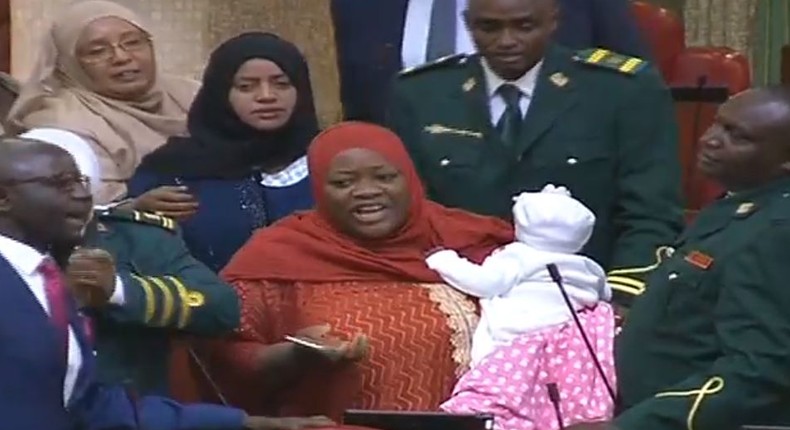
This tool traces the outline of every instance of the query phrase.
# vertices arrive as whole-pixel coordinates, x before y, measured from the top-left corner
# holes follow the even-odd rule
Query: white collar
[[[529,99],[533,96],[538,77],[543,61],[539,62],[523,75],[515,80],[511,81],[504,80],[493,71],[485,58],[481,57],[481,63],[486,84],[487,92],[489,99],[493,98],[497,94],[496,92],[501,85],[506,83],[511,84],[519,88],[524,95]]]
[[[307,157],[306,155],[299,158],[280,171],[275,173],[269,173],[261,172],[261,178],[260,183],[265,186],[278,188],[281,187],[288,187],[304,180],[309,174]]]
[[[31,275],[35,274],[44,260],[47,256],[30,246],[16,240],[0,234],[0,253],[15,269],[18,273],[26,275]]]

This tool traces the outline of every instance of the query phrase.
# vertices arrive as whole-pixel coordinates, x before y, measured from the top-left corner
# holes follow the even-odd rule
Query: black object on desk
[[[484,414],[455,414],[439,412],[414,412],[370,410],[347,410],[344,415],[343,423],[347,425],[365,426],[385,430],[489,430],[493,429],[494,420],[492,415]]]
[[[728,100],[729,96],[729,91],[727,87],[711,86],[701,86],[677,87],[670,87],[672,97],[675,102],[700,103],[721,104]]]
[[[741,430],[790,430],[790,427],[784,426],[763,426],[751,425],[741,426]]]

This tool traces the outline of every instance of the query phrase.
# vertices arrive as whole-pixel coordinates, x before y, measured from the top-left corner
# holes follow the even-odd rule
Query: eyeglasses
[[[125,39],[117,43],[108,43],[92,45],[84,52],[80,54],[80,59],[85,62],[93,64],[107,62],[111,60],[115,57],[116,47],[127,53],[139,52],[149,48],[151,45],[151,37],[142,34]]]
[[[0,185],[12,186],[33,183],[38,183],[58,190],[62,192],[70,192],[74,191],[75,187],[79,185],[86,189],[90,189],[90,178],[84,175],[68,174],[62,174],[60,175],[35,177],[24,179],[16,179],[0,180]]]

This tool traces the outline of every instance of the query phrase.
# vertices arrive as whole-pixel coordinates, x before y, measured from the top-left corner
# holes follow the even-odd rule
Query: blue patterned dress
[[[306,157],[302,157],[280,172],[273,174],[259,172],[241,179],[197,179],[158,175],[139,170],[129,182],[129,195],[133,197],[162,185],[185,185],[198,200],[200,207],[195,215],[181,224],[185,241],[192,255],[215,271],[221,270],[239,248],[243,245],[256,229],[265,227],[293,212],[312,208],[313,202],[307,166]]]

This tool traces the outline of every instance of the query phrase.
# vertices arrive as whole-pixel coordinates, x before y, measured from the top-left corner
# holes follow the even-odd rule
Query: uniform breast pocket
[[[545,178],[549,182],[568,187],[575,196],[583,199],[593,197],[598,201],[603,190],[612,190],[615,184],[616,174],[616,153],[604,143],[602,138],[589,138],[561,141],[554,145],[548,145],[535,153],[528,168],[535,169],[533,173]]]
[[[481,137],[466,135],[443,134],[441,135],[429,135],[422,149],[421,166],[432,185],[442,187],[446,185],[459,185],[453,181],[470,177],[474,174],[474,170],[478,163],[483,147],[483,141]]]
[[[706,278],[711,275],[708,271],[700,268],[682,259],[678,259],[675,263],[669,264],[664,274],[667,287],[666,301],[664,308],[665,319],[666,324],[662,324],[662,329],[672,330],[671,324],[675,321],[686,321],[689,315],[704,315],[710,313],[716,298],[709,297],[704,286]]]

